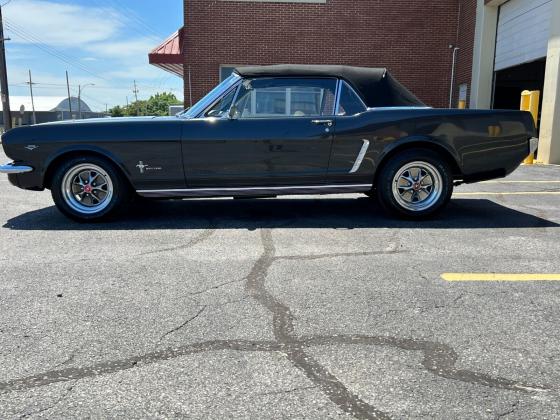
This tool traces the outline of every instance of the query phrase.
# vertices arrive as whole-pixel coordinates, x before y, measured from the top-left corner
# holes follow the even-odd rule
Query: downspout
[[[462,5],[461,0],[458,0],[457,26],[456,29],[456,36],[455,46],[450,45],[450,48],[453,48],[453,53],[452,66],[450,87],[449,102],[449,108],[451,109],[453,106],[453,97],[455,81],[455,77],[457,60],[457,53],[460,49],[457,45],[459,44],[460,30],[462,11]]]
[[[453,103],[453,94],[454,92],[455,76],[457,52],[461,49],[458,47],[453,47],[453,58],[452,62],[451,79],[450,89],[449,100],[449,107],[451,110]]]
[[[190,107],[194,106],[193,105],[192,92],[192,86],[191,71],[191,67],[189,64],[188,69],[188,81],[189,89]]]

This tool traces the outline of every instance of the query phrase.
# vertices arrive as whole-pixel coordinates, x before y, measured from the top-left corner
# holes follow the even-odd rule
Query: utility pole
[[[1,100],[3,108],[4,127],[4,131],[9,131],[12,127],[11,112],[10,107],[8,83],[7,72],[6,58],[5,49],[5,41],[10,40],[5,38],[4,37],[4,30],[2,14],[2,8],[0,5],[0,78]]]
[[[67,70],[66,72],[67,90],[69,105],[70,119],[72,119],[72,107],[70,89],[68,72]]]
[[[134,80],[134,88],[133,92],[135,95],[135,99],[137,103],[138,101],[138,96],[139,90],[137,89],[136,80]]]
[[[29,84],[30,89],[31,101],[32,105],[33,125],[37,124],[35,108],[34,103],[33,87],[34,83],[32,81],[31,70],[29,70],[29,81],[26,83]]]
[[[127,109],[129,106],[129,99],[127,95],[126,97],[126,103]]]
[[[81,98],[82,92],[86,87],[91,86],[95,86],[95,84],[91,83],[84,85],[79,85],[78,102],[78,109],[79,119],[82,119]]]
[[[78,88],[78,119],[82,119],[81,106],[81,85],[79,85]]]

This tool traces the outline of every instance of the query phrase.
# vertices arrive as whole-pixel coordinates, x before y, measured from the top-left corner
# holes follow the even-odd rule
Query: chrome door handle
[[[314,124],[321,125],[325,125],[329,127],[332,127],[334,124],[333,120],[324,119],[326,120],[319,119],[315,119],[317,120],[312,120],[313,125]]]

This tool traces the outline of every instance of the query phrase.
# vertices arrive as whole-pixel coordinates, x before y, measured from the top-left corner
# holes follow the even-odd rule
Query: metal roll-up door
[[[546,57],[550,31],[552,8],[552,0],[510,0],[500,7],[498,25],[495,64],[495,70],[497,71]]]

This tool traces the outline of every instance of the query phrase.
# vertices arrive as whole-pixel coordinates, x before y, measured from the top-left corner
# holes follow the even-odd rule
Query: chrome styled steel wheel
[[[408,210],[414,212],[420,212],[428,209],[438,202],[443,192],[443,183],[441,174],[432,164],[422,161],[416,161],[408,163],[397,171],[392,181],[392,190],[393,196],[399,205]]]
[[[75,211],[82,214],[95,214],[105,209],[111,202],[114,192],[113,182],[111,178],[105,170],[99,166],[89,163],[85,163],[71,167],[64,175],[61,185],[62,196],[66,204]]]

